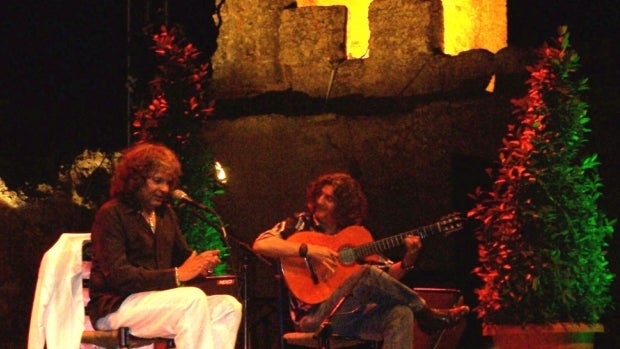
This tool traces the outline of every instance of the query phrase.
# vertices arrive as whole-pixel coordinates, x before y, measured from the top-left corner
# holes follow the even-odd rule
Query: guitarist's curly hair
[[[306,192],[306,203],[311,212],[314,212],[317,198],[321,195],[322,189],[325,185],[330,185],[334,186],[335,210],[334,214],[339,230],[351,225],[360,225],[367,218],[367,200],[359,182],[348,174],[344,173],[332,173],[323,175],[319,177],[308,185]]]

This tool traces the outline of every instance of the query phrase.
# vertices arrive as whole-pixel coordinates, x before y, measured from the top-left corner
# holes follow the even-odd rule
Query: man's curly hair
[[[334,193],[335,207],[334,214],[339,230],[351,225],[359,225],[366,219],[367,213],[367,200],[358,181],[346,173],[332,173],[323,175],[319,177],[308,185],[306,192],[306,204],[310,211],[314,212],[316,205],[316,201],[321,194],[322,188],[326,185],[330,185],[334,187]]]
[[[182,173],[180,161],[176,155],[172,150],[161,144],[147,143],[139,143],[127,149],[126,149],[120,161],[116,166],[111,182],[110,191],[110,196],[119,199],[128,203],[135,204],[135,194],[144,184],[147,178],[152,175],[157,171],[162,171],[171,177],[170,190],[174,190],[178,185],[178,180]]]

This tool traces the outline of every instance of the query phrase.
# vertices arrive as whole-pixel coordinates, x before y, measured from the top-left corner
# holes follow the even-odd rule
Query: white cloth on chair
[[[43,349],[46,344],[46,349],[75,348],[80,347],[81,335],[84,329],[85,319],[82,280],[82,248],[84,241],[90,240],[90,233],[66,233],[61,235],[59,239],[44,255],[40,265],[31,316],[28,343],[28,349]]]

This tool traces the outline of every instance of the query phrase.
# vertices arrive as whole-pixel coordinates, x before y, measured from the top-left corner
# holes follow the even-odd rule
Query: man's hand
[[[404,241],[406,248],[406,252],[401,262],[406,266],[413,266],[417,258],[422,247],[422,243],[419,236],[414,236],[410,235],[410,236],[405,237]]]
[[[210,275],[213,273],[215,267],[221,263],[219,256],[220,251],[218,250],[209,250],[204,252],[200,255],[205,255],[206,262],[205,267],[200,274],[206,277]]]
[[[318,245],[308,245],[308,251],[307,256],[318,262],[322,263],[330,272],[334,273],[337,266],[338,258],[338,253],[330,248]]]
[[[194,250],[188,258],[178,269],[178,273],[179,281],[184,282],[192,279],[199,275],[208,275],[221,261],[219,258],[219,250],[210,250],[197,254]]]

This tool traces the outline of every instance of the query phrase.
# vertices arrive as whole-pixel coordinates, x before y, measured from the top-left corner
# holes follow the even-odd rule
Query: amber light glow
[[[485,49],[495,53],[506,46],[507,42],[507,8],[506,0],[443,0],[444,24],[444,53],[454,55],[467,50],[476,49]]]
[[[444,26],[444,53],[452,55],[473,49],[485,49],[494,53],[507,46],[507,5],[506,0],[443,0]],[[494,77],[486,88],[490,93],[494,88]]]

